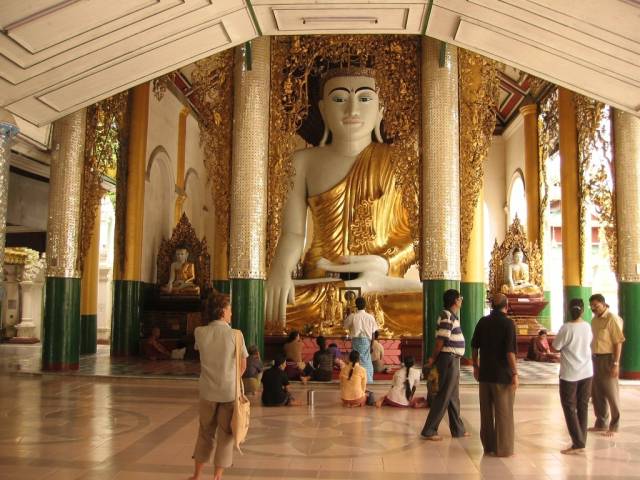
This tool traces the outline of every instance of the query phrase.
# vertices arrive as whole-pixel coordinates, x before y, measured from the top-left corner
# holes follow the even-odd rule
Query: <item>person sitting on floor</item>
[[[300,380],[304,383],[309,380],[311,374],[312,368],[308,366],[306,366],[302,359],[302,352],[303,344],[299,332],[294,330],[295,331],[291,331],[283,347],[284,354],[286,358],[286,368],[285,370],[289,380]]]
[[[560,354],[552,352],[547,338],[547,332],[544,328],[538,332],[538,336],[532,339],[527,356],[527,359],[540,362],[557,363],[560,361]]]
[[[375,331],[373,339],[371,345],[371,357],[375,374],[376,373],[386,373],[387,369],[384,363],[384,348],[379,341],[379,331]]]
[[[355,406],[360,407],[365,405],[366,401],[366,394],[367,374],[365,370],[359,363],[360,355],[357,350],[352,350],[349,356],[349,363],[344,363],[340,373],[340,379],[341,397],[343,406],[353,407]]]
[[[283,356],[279,356],[275,359],[273,367],[264,371],[262,378],[263,389],[262,396],[262,402],[264,406],[295,406],[302,404],[295,400],[288,389],[289,380],[285,372],[286,364],[286,358]]]
[[[415,392],[420,382],[421,372],[420,368],[414,368],[415,360],[411,355],[404,358],[404,368],[397,370],[394,374],[391,387],[387,394],[376,402],[376,407],[380,407],[384,405],[395,407],[407,407],[411,406],[415,408],[425,407],[426,401],[423,397],[415,398]]]
[[[326,348],[326,340],[324,336],[319,336],[315,339],[319,349],[314,355],[313,360],[313,365],[314,369],[311,376],[312,380],[319,381],[328,382],[332,380],[334,360],[332,352]]]
[[[249,356],[247,359],[247,366],[242,378],[245,394],[253,395],[259,388],[263,372],[263,364],[261,360],[259,351],[256,345],[252,345],[247,348]]]
[[[143,352],[146,358],[150,360],[165,360],[171,358],[171,352],[160,341],[160,327],[154,326],[151,330],[150,336],[145,341],[143,347]]]
[[[342,353],[336,343],[333,343],[329,344],[328,349],[332,354],[333,357],[334,367],[336,370],[340,370],[343,362],[342,361]]]

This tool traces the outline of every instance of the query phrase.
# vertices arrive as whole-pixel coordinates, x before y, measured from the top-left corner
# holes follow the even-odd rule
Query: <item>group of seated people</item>
[[[328,382],[332,380],[334,370],[339,370],[340,392],[343,405],[347,407],[357,407],[367,405],[420,408],[426,406],[426,399],[414,397],[421,378],[421,368],[415,366],[414,358],[409,356],[404,359],[404,367],[394,373],[391,387],[386,395],[376,402],[371,391],[367,391],[367,375],[365,370],[360,364],[360,353],[356,350],[351,350],[347,361],[342,360],[341,353],[336,344],[326,345],[326,340],[322,335],[316,338],[318,349],[314,354],[312,362],[305,364],[302,360],[302,342],[298,332],[292,332],[284,346],[283,353],[276,357],[272,368],[264,369],[258,350],[254,345],[248,348],[249,357],[243,379],[245,394],[254,395],[262,383],[262,393],[261,398],[263,406],[295,406],[304,404],[293,397],[288,387],[291,380]],[[378,371],[386,371],[382,359],[383,352],[379,360]]]

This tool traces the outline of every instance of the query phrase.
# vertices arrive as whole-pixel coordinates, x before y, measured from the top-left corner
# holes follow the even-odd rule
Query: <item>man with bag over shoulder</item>
[[[460,370],[460,360],[465,350],[465,341],[458,317],[462,303],[463,298],[457,290],[451,289],[444,292],[443,299],[445,308],[441,313],[437,328],[435,346],[432,356],[427,360],[426,368],[430,368],[435,364],[438,371],[438,391],[430,406],[430,410],[421,434],[421,438],[432,441],[439,441],[443,438],[437,434],[439,425],[445,413],[448,413],[449,425],[452,437],[466,437],[471,436],[466,431],[460,415],[459,384]]]
[[[213,320],[206,326],[196,328],[194,334],[196,348],[200,353],[201,372],[199,382],[200,399],[199,406],[199,430],[193,457],[195,464],[192,480],[199,479],[204,466],[210,459],[213,449],[214,437],[216,441],[214,460],[214,480],[221,480],[224,469],[231,466],[233,453],[233,436],[231,426],[237,392],[237,382],[246,368],[247,351],[242,333],[230,327],[231,317],[231,306],[227,295],[216,294],[209,298],[207,307]],[[238,365],[236,348],[241,350],[240,361]]]

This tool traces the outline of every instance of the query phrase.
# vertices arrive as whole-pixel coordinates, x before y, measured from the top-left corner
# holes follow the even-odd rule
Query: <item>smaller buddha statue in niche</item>
[[[502,293],[516,295],[542,295],[541,288],[531,283],[529,273],[529,265],[524,262],[524,253],[520,247],[515,247],[512,253],[512,258],[507,267],[506,276],[507,283],[502,286]]]
[[[168,283],[161,289],[164,294],[184,296],[196,296],[200,294],[200,289],[195,283],[195,269],[194,264],[188,261],[189,253],[186,247],[181,245],[176,248],[175,253],[175,258],[170,267],[170,275]]]

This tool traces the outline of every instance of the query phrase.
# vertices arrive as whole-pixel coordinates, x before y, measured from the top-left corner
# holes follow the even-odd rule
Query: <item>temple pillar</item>
[[[180,112],[179,116],[178,127],[177,163],[176,186],[177,198],[176,198],[174,214],[174,226],[176,226],[180,220],[183,210],[186,197],[185,171],[186,165],[186,142],[187,120],[190,111],[186,108],[183,108]],[[193,223],[193,218],[189,220]]]
[[[3,273],[5,253],[4,252],[6,236],[6,223],[8,204],[9,176],[9,170],[12,140],[19,131],[14,118],[10,113],[0,108],[0,305],[4,299],[4,278]]]
[[[539,180],[538,128],[537,107],[536,103],[522,106],[519,111],[523,118],[524,137],[525,183],[525,190],[527,210],[527,220],[526,224],[527,240],[532,243],[539,242],[540,236],[540,224],[539,207],[540,203]]]
[[[150,87],[148,82],[131,89],[130,106],[130,126],[128,152],[124,251],[124,265],[121,273],[118,268],[113,268],[117,276],[113,281],[114,295],[112,330],[111,356],[136,355],[139,347],[139,329],[143,292],[143,284],[141,275],[144,203],[146,163],[146,152]]]
[[[615,184],[617,219],[617,243],[619,307],[620,314],[624,320],[624,332],[626,339],[622,353],[622,378],[640,379],[640,232],[639,228],[640,220],[640,119],[628,113],[613,109],[613,130],[615,173]]]
[[[244,46],[236,48],[234,70],[234,104],[231,191],[229,273],[234,327],[242,330],[247,345],[255,344],[263,353],[264,341],[264,284],[266,277],[266,234],[270,81],[270,38],[261,37]]]
[[[80,322],[80,354],[92,354],[97,352],[97,332],[98,298],[99,256],[100,230],[100,203],[95,208],[93,229],[89,246],[84,259],[81,286]]]
[[[458,77],[457,47],[424,36],[422,40],[422,60],[421,64],[422,92],[422,141],[423,149],[422,188],[422,276],[424,297],[423,302],[423,353],[429,355],[433,348],[438,316],[443,307],[442,298],[444,291],[450,288],[460,289],[460,220],[459,147]]]
[[[484,278],[484,207],[483,188],[479,193],[475,210],[473,214],[473,224],[469,240],[469,245],[465,259],[465,267],[461,278],[460,291],[464,298],[460,314],[461,327],[466,339],[465,358],[470,359],[472,351],[470,340],[478,320],[484,315],[484,308],[486,301],[486,292]]]
[[[561,177],[561,193],[562,245],[564,296],[564,319],[568,319],[566,307],[572,298],[582,298],[587,306],[591,292],[591,287],[583,285],[582,263],[584,259],[585,249],[580,243],[580,231],[583,227],[580,223],[580,197],[581,193],[580,184],[576,114],[574,96],[572,92],[559,86],[558,98]],[[585,308],[583,319],[590,321],[591,313],[589,309]]]
[[[42,347],[42,370],[76,370],[79,366],[80,329],[80,297],[81,283],[77,263],[80,247],[81,204],[82,182],[84,163],[84,145],[86,125],[86,110],[82,109],[55,122],[54,129],[49,187],[49,212],[47,229],[45,306]]]

